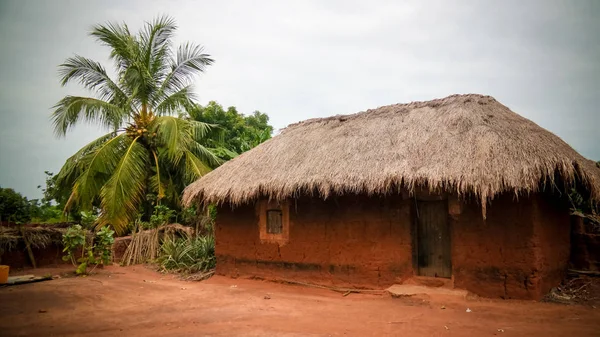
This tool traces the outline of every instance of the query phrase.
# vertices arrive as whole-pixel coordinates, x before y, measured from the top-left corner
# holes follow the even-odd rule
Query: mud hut
[[[569,257],[569,203],[565,192],[576,184],[596,200],[600,200],[600,170],[555,135],[516,113],[489,96],[469,94],[422,102],[390,105],[354,114],[307,120],[289,126],[272,139],[228,162],[186,188],[183,201],[218,204],[216,227],[217,274],[235,276],[252,276],[273,279],[288,279],[343,286],[379,288],[412,280],[428,282],[432,280],[490,297],[538,299],[560,282],[566,270]]]

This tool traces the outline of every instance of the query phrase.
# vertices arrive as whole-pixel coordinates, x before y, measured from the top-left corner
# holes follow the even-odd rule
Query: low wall
[[[52,243],[44,248],[36,248],[34,244],[31,247],[37,267],[45,267],[72,263],[69,261],[66,262],[61,259],[66,254],[62,252],[63,247],[60,241],[62,237],[62,232],[52,232],[53,238]],[[0,264],[8,265],[13,269],[20,269],[33,267],[28,254],[25,244],[21,238],[21,234],[17,232],[18,237],[17,246],[13,248],[9,251],[5,251],[0,257]],[[131,241],[131,236],[125,237],[116,237],[112,249],[113,261],[120,262],[125,251]],[[34,230],[38,227],[46,228],[50,231],[54,231],[57,228],[64,228],[70,224],[66,223],[55,225],[42,225],[28,224],[23,226],[30,230]],[[3,229],[12,231],[16,229],[18,231],[18,225],[4,223]],[[14,236],[15,232],[10,234]]]
[[[65,262],[61,259],[63,255],[62,251],[62,247],[52,245],[42,249],[31,248],[32,250],[37,267],[45,267],[54,266],[71,262]],[[4,252],[0,258],[1,259],[0,264],[11,266],[11,269],[20,269],[33,267],[30,261],[25,245],[21,243],[15,249],[8,252]]]

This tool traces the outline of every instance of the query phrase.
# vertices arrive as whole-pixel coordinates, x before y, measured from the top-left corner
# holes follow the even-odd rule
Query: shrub
[[[92,243],[88,244],[87,235],[87,231],[79,225],[75,225],[68,228],[63,237],[63,252],[67,253],[63,258],[64,261],[70,261],[77,267],[76,272],[77,275],[87,274],[87,268],[91,265],[100,265],[109,264],[111,259],[112,245],[115,242],[113,236],[114,232],[107,227],[102,227],[97,233]],[[75,255],[81,250],[81,257],[76,259]]]
[[[171,271],[191,273],[202,271],[206,271],[214,268],[216,263],[214,247],[214,237],[210,235],[205,236],[192,239],[178,238],[168,238],[164,240],[157,261],[161,269]]]
[[[175,216],[175,211],[166,206],[162,205],[156,205],[154,208],[154,214],[150,218],[150,224],[151,228],[156,228],[162,225],[169,224]]]
[[[84,228],[91,229],[94,227],[97,221],[98,217],[95,213],[96,212],[90,212],[82,211],[80,212],[81,218],[80,223]]]

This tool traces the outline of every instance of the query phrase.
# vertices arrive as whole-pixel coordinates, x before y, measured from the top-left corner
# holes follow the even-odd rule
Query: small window
[[[289,206],[287,201],[267,200],[260,200],[257,204],[257,213],[259,219],[258,228],[261,242],[276,243],[280,245],[288,244],[290,232],[289,211]]]
[[[267,233],[270,234],[281,234],[283,230],[282,213],[283,212],[279,209],[271,209],[267,210]]]

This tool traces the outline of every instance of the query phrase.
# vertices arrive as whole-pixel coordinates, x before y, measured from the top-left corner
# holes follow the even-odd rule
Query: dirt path
[[[399,299],[381,295],[351,294],[345,297],[332,291],[258,281],[215,277],[203,282],[184,282],[142,267],[121,268],[114,266],[87,278],[63,278],[40,283],[0,288],[0,336],[106,336],[117,335],[140,336],[271,336],[383,336],[600,336],[600,309],[589,307],[530,302],[477,299],[467,300],[452,296],[442,296]],[[37,270],[40,275],[49,270]]]

